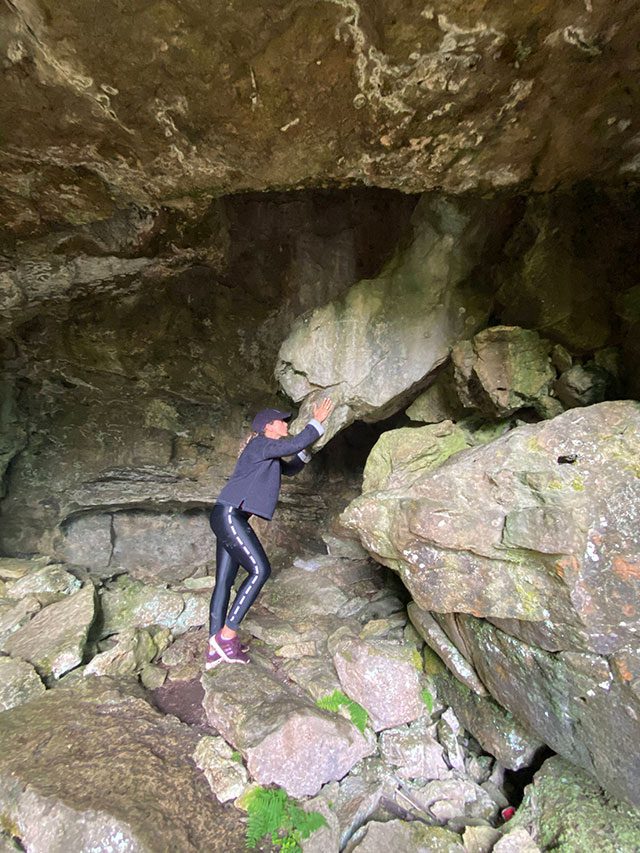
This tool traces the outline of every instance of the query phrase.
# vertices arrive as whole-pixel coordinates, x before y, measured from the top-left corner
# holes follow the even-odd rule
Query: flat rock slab
[[[173,629],[185,608],[185,603],[182,595],[162,587],[149,584],[123,577],[101,594],[101,604],[103,619],[101,636],[105,637],[131,627],[143,628],[153,625],[161,625]]]
[[[326,782],[342,778],[363,757],[374,751],[374,746],[347,720],[338,714],[322,711],[308,699],[296,694],[263,669],[255,665],[223,665],[202,677],[205,694],[203,704],[209,723],[219,731],[225,739],[244,755],[250,776],[261,784],[278,784],[294,797],[315,795]]]
[[[302,569],[294,567],[282,570],[277,576],[277,583],[268,584],[262,592],[260,598],[260,605],[284,621],[299,622],[308,620],[318,616],[325,616],[334,614],[349,601],[348,596],[330,579],[318,572],[310,573]]]
[[[453,643],[449,639],[444,631],[429,612],[421,609],[415,602],[410,602],[407,611],[411,622],[421,636],[430,647],[442,660],[459,681],[463,683],[475,693],[481,696],[487,695],[487,691],[477,675],[473,667]]]
[[[28,595],[36,595],[43,603],[48,603],[47,595],[51,601],[54,596],[58,597],[74,592],[80,588],[81,583],[75,576],[68,572],[60,564],[52,564],[40,567],[36,567],[17,579],[6,583],[5,592],[6,596],[13,599],[21,599]]]
[[[175,718],[162,716],[141,699],[121,692],[110,679],[95,678],[73,688],[60,687],[23,706],[8,711],[0,716],[0,810],[24,849],[34,853],[68,853],[72,851],[117,851],[138,852],[160,851],[240,853],[244,848],[244,827],[237,812],[218,804],[190,758],[200,738]]]
[[[82,662],[87,635],[95,616],[95,591],[93,585],[89,583],[79,591],[43,609],[32,620],[9,636],[4,644],[4,648],[11,656],[31,662],[41,675],[59,677]]]

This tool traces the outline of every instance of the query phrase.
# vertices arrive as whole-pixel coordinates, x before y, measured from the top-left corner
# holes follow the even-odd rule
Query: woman
[[[248,520],[253,514],[268,520],[272,518],[278,498],[281,474],[292,475],[299,472],[312,457],[305,450],[324,433],[323,423],[333,410],[333,403],[327,398],[314,407],[313,418],[297,436],[289,436],[287,421],[292,414],[274,409],[265,409],[257,414],[252,423],[253,432],[238,459],[232,476],[220,493],[211,514],[210,523],[217,540],[216,555],[216,581],[210,604],[210,636],[205,668],[211,669],[223,662],[249,664],[247,650],[237,638],[238,626],[255,600],[271,572],[270,564],[262,546]],[[230,593],[240,565],[248,572],[228,613]],[[283,458],[295,454],[296,458],[289,462]]]

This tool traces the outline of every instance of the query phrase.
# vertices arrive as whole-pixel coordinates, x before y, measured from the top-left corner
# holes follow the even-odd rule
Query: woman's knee
[[[261,583],[265,583],[269,578],[271,574],[271,565],[267,562],[262,562],[259,568],[258,576]]]

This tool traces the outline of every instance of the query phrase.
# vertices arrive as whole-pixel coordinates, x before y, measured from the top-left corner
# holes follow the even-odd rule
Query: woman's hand
[[[313,407],[313,417],[321,423],[325,421],[333,411],[334,405],[330,398],[324,398],[321,402]]]

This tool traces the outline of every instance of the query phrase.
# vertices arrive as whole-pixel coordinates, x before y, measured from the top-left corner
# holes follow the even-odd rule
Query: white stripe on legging
[[[236,540],[249,557],[250,560],[257,570],[241,598],[234,606],[229,618],[234,619],[238,611],[252,587],[258,580],[259,572],[257,562],[238,534],[236,529],[233,524],[231,516],[232,507],[228,507],[228,520],[232,531]]]

